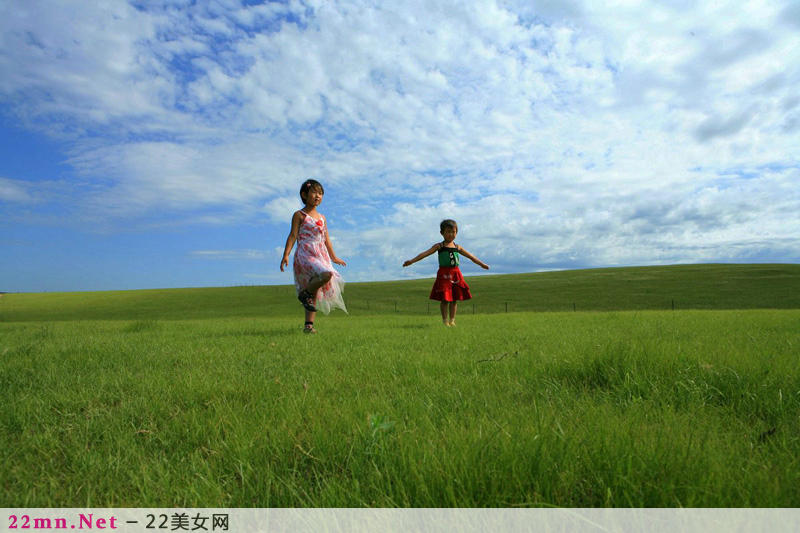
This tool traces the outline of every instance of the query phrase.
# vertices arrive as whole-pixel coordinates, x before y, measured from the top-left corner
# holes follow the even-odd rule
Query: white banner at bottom
[[[797,533],[800,529],[800,509],[593,509],[372,509],[364,508],[342,509],[316,509],[168,508],[6,508],[2,511],[5,531],[20,533],[31,531],[85,532],[94,531],[111,531],[122,533],[217,532],[245,533],[250,532],[289,533],[388,532],[419,533],[458,532],[596,532],[701,533],[722,531],[733,532]]]

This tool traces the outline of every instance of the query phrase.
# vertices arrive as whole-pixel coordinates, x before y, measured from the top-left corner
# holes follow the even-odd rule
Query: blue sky
[[[9,0],[0,5],[0,291],[65,291],[291,283],[291,274],[278,268],[301,181],[313,176],[327,189],[320,211],[328,217],[336,253],[349,263],[341,271],[348,282],[434,276],[435,266],[426,260],[403,270],[400,264],[438,240],[438,221],[455,217],[461,229],[457,241],[500,273],[614,266],[712,262],[800,262],[800,5],[796,2],[627,2],[479,0],[386,2],[122,1],[97,2]]]

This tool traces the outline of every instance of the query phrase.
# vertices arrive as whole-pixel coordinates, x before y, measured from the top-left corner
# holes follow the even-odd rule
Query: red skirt
[[[449,302],[467,300],[471,298],[470,288],[465,281],[459,267],[440,267],[437,272],[437,277],[433,287],[429,298],[433,300]]]

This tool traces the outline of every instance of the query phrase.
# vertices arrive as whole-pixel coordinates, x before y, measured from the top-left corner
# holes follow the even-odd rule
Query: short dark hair
[[[456,231],[458,231],[458,227],[456,221],[451,219],[444,219],[440,224],[440,232],[444,232],[446,228],[451,228],[455,230]]]
[[[322,185],[317,181],[313,179],[307,179],[301,186],[300,191],[300,195],[301,199],[305,202],[306,198],[304,196],[310,191],[314,189],[318,189],[324,195],[324,189]]]

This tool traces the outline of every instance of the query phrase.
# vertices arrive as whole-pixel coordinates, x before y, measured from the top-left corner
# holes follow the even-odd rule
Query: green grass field
[[[597,270],[469,278],[476,304],[461,304],[457,328],[444,328],[425,300],[432,280],[348,285],[345,296],[352,313],[319,317],[316,337],[300,334],[302,313],[288,286],[57,294],[7,294],[0,298],[0,471],[2,502],[7,507],[87,507],[480,506],[595,506],[798,507],[800,493],[800,265],[701,265],[697,266]]]

